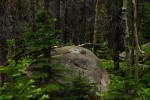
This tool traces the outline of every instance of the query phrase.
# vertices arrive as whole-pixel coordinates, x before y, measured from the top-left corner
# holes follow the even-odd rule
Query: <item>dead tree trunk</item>
[[[130,56],[130,52],[129,39],[129,31],[128,24],[127,11],[127,2],[128,4],[127,0],[123,0],[122,14],[122,18],[124,22],[125,30],[125,34],[124,41],[126,56],[126,64],[127,68],[126,73],[127,76],[131,77],[131,69]]]
[[[127,66],[126,73],[126,77],[128,80],[127,79],[126,84],[127,88],[126,91],[128,95],[128,99],[131,100],[133,99],[133,94],[131,90],[132,87],[130,83],[131,83],[132,72],[131,68],[132,70],[131,65],[130,52],[129,37],[130,33],[129,35],[128,21],[127,14],[128,1],[127,0],[123,0],[122,14],[122,18],[124,22],[125,30],[124,44],[125,46],[126,60],[126,68]]]

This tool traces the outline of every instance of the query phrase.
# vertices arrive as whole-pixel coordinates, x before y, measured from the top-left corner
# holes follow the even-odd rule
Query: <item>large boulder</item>
[[[70,70],[63,74],[68,77],[73,77],[79,74],[79,72],[83,74],[84,77],[88,80],[93,83],[94,83],[98,84],[96,85],[98,89],[98,94],[107,90],[107,87],[110,81],[107,73],[100,62],[100,60],[89,50],[82,47],[76,46],[67,46],[63,47],[57,48],[53,51],[52,52],[52,56],[58,57],[60,58],[60,62]]]

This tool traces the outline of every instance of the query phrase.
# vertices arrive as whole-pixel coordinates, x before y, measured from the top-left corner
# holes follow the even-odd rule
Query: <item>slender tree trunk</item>
[[[66,6],[64,17],[64,25],[63,38],[64,43],[65,45],[68,41],[68,33],[69,35],[68,28],[68,19],[67,21],[68,17],[68,8]]]
[[[29,0],[29,8],[30,10],[29,15],[29,19],[28,19],[30,24],[32,28],[31,30],[34,38],[34,33],[36,30],[35,16],[35,3],[34,2],[36,1],[32,0]]]
[[[130,20],[131,18],[130,24],[131,22],[130,28],[131,26],[130,33],[132,33],[131,37],[132,37],[131,43],[132,41],[131,52],[131,64],[134,65],[135,63],[135,47],[136,43],[135,42],[134,27],[134,21],[133,23],[134,19],[134,15],[133,12],[134,14],[133,9],[134,11],[132,0],[129,0],[130,4],[130,5],[129,9],[131,13],[129,13],[130,18],[129,16]],[[136,24],[137,28],[137,35],[141,28],[142,23],[141,25],[142,18],[144,11],[144,0],[135,0],[137,1],[136,8],[137,12],[136,10],[137,14],[137,16],[138,16],[136,21],[137,25]]]
[[[80,37],[81,35],[80,40],[80,44],[81,44],[85,43],[86,39],[85,34],[86,36],[86,14],[87,16],[86,11],[87,13],[86,6],[87,0],[84,0],[84,3],[82,9],[82,21],[81,28],[81,32]]]
[[[50,22],[47,22],[48,20],[49,16],[49,12],[50,2],[49,0],[44,0],[44,7],[46,14],[46,20],[47,20],[45,23],[49,23]],[[46,48],[43,49],[44,54],[44,58],[45,57],[50,59],[51,55],[51,43],[50,46]],[[50,27],[47,27],[48,31]]]
[[[139,78],[138,75],[139,77],[138,72],[139,67],[138,69],[139,66],[138,63],[139,65],[139,55],[140,51],[139,47],[140,49],[138,41],[137,27],[137,14],[136,1],[134,0],[132,0],[133,8],[133,19],[134,17],[133,23],[134,27],[134,31],[133,34],[134,32],[135,42],[135,48],[136,52],[135,63],[135,79],[138,84]]]
[[[72,19],[73,17],[72,22],[72,40],[73,44],[77,45],[78,43],[78,37],[79,33],[78,32],[78,21],[77,17],[78,19],[77,14],[78,14],[77,11],[77,6],[76,8],[77,3],[78,2],[74,1],[75,4],[73,4],[72,9]]]
[[[112,48],[113,50],[113,58],[112,56],[114,64],[114,68],[115,70],[119,70],[120,66],[119,68],[119,39],[120,33],[118,28],[115,29],[118,29],[118,33],[116,30],[116,35],[118,35],[114,37],[114,40]]]
[[[55,23],[55,30],[60,30],[60,0],[55,0],[55,16],[57,20]]]
[[[96,55],[97,48],[96,43],[97,45],[97,39],[98,25],[98,16],[99,8],[98,10],[99,6],[98,8],[99,4],[99,0],[96,0],[95,9],[95,17],[94,30],[93,40],[93,44],[94,48],[93,49],[95,50],[93,50]]]
[[[89,13],[90,21],[89,25],[90,37],[90,43],[93,43],[94,30],[95,18],[95,0],[92,2],[91,3],[91,8],[88,10],[90,10]]]
[[[130,36],[129,32],[128,23],[127,13],[128,1],[127,0],[123,0],[122,14],[122,18],[124,22],[125,30],[124,44],[125,46],[126,60],[126,68],[127,66],[126,73],[126,78],[129,79],[125,81],[126,83],[127,89],[126,90],[128,94],[128,99],[130,100],[134,99],[133,98],[132,99],[133,95],[131,91],[132,87],[130,84],[132,75],[131,67],[130,56],[130,51],[129,38],[129,34]]]
[[[134,53],[135,47],[135,39],[133,31],[134,30],[133,21],[134,20],[133,15],[133,10],[132,1],[130,0],[128,0],[129,4],[128,2],[128,14],[127,12],[128,19],[129,33],[131,33],[131,39],[133,39],[129,41],[131,41],[131,51],[130,56],[131,62],[131,66],[133,66],[135,61],[134,62],[135,58],[134,60],[135,51]]]
[[[65,45],[64,39],[64,35],[65,27],[65,20],[64,22],[65,14],[65,0],[62,2],[60,2],[60,25],[61,35],[61,39]]]
[[[54,15],[56,19],[55,24],[55,30],[58,32],[55,33],[55,37],[58,38],[62,37],[61,36],[60,31],[60,0],[54,0],[54,6],[55,4],[54,11]],[[53,9],[52,8],[52,10],[53,10]]]
[[[130,56],[130,52],[129,39],[129,31],[128,24],[127,11],[127,2],[128,4],[127,0],[123,0],[122,14],[122,18],[125,24],[125,34],[124,41],[126,56],[126,64],[127,68],[126,73],[127,77],[131,77],[131,69]]]

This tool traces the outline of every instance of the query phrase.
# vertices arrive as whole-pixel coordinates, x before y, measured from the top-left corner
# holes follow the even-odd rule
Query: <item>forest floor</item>
[[[138,87],[134,87],[136,86],[136,84],[133,76],[130,81],[130,85],[131,86],[127,86],[127,84],[125,83],[129,82],[129,80],[130,79],[126,78],[126,64],[124,60],[121,60],[120,63],[120,70],[116,71],[113,66],[113,61],[109,59],[101,59],[101,61],[104,67],[107,71],[109,73],[110,81],[111,82],[109,86],[108,92],[103,94],[102,98],[104,98],[101,100],[150,100],[150,67],[150,43],[148,43],[141,46],[141,50],[144,52],[141,54],[140,53],[139,74],[139,82]],[[130,95],[128,91],[129,87],[130,87]],[[132,74],[134,77],[134,71],[133,69]],[[135,94],[135,90],[137,91]],[[134,68],[135,67],[131,68],[134,69]],[[121,96],[118,96],[119,95]]]

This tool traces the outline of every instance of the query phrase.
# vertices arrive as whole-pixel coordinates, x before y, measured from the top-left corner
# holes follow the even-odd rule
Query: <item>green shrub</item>
[[[25,64],[26,66],[28,62],[25,62],[28,60],[23,60],[21,61],[17,63],[16,63],[12,61],[8,62],[10,63],[9,66],[5,67],[1,66],[0,69],[1,74],[5,75],[6,79],[6,80],[3,85],[0,89],[0,100],[13,100],[11,99],[18,100],[29,100],[30,98],[41,97],[42,97],[43,93],[42,89],[37,87],[36,88],[35,82],[36,81],[29,77],[27,77],[27,76],[24,69],[25,69]],[[44,100],[44,96],[43,99]]]
[[[61,98],[61,100],[90,100],[92,97],[92,99],[96,98],[96,93],[97,89],[96,84],[94,84],[88,81],[86,78],[79,74],[79,75],[72,79],[71,84],[70,82],[67,86],[66,84],[63,90],[63,94]]]

